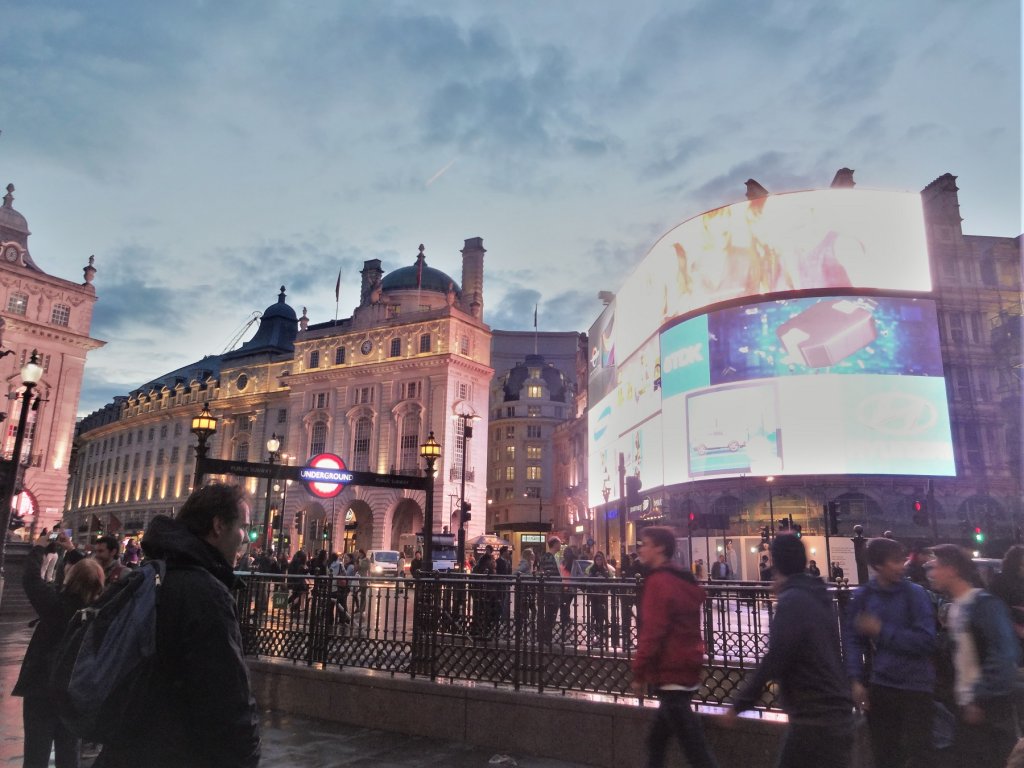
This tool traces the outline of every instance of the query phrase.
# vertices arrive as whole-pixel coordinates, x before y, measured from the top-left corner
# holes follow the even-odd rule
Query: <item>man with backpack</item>
[[[650,570],[643,584],[638,645],[632,668],[634,692],[642,695],[648,685],[661,701],[648,738],[648,767],[659,768],[665,765],[666,751],[670,737],[675,735],[689,764],[695,768],[716,768],[717,764],[706,743],[699,715],[692,710],[691,701],[695,691],[699,688],[704,660],[704,649],[700,626],[700,614],[705,595],[691,573],[672,562],[676,544],[673,530],[667,527],[651,526],[643,530],[639,551],[641,563]]]
[[[167,563],[156,609],[156,652],[152,679],[137,707],[146,710],[145,722],[121,729],[114,727],[115,738],[106,741],[96,764],[96,768],[179,767],[208,768],[253,768],[260,760],[260,736],[258,715],[241,646],[241,638],[232,591],[234,562],[244,537],[242,528],[248,524],[249,509],[241,488],[223,484],[210,484],[192,492],[174,519],[158,515],[148,526],[142,545],[146,557]]]
[[[929,578],[935,588],[948,596],[952,602],[946,619],[952,640],[952,656],[955,673],[955,696],[959,710],[954,748],[960,764],[986,768],[1004,765],[1016,742],[1016,723],[1014,705],[1014,691],[1017,678],[1020,649],[1007,609],[998,598],[975,586],[980,583],[976,567],[966,551],[950,543],[933,548],[935,559],[929,565]]]

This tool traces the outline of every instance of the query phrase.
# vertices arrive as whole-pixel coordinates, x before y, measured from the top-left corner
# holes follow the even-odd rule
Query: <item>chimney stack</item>
[[[466,238],[464,247],[461,252],[463,257],[462,284],[462,304],[464,309],[475,318],[482,320],[483,304],[483,264],[485,251],[481,237]]]

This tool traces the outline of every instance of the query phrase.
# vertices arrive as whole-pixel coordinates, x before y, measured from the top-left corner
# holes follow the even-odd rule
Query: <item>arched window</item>
[[[236,444],[234,454],[234,460],[246,462],[249,460],[249,442],[245,440],[241,440]]]
[[[402,419],[402,430],[399,461],[400,472],[404,474],[417,474],[419,454],[419,445],[420,417],[416,414],[409,414]]]
[[[355,471],[370,471],[370,451],[371,419],[367,416],[363,416],[358,419],[355,426],[352,457]]]
[[[326,451],[327,425],[324,421],[318,421],[313,426],[311,431],[310,450],[309,454],[310,458]]]

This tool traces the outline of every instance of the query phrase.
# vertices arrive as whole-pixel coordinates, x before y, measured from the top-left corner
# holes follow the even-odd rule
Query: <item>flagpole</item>
[[[538,353],[538,308],[539,304],[535,304],[534,322],[535,338],[535,345],[534,354],[537,355]]]

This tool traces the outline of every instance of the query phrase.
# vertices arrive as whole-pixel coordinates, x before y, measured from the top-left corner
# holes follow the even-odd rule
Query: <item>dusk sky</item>
[[[78,282],[89,254],[96,255],[98,297],[92,335],[108,343],[89,355],[79,413],[85,414],[152,378],[224,348],[250,314],[273,303],[283,283],[291,305],[317,323],[335,317],[334,283],[341,268],[340,317],[357,305],[362,261],[378,257],[387,271],[411,264],[423,242],[429,264],[459,279],[463,239],[480,235],[485,243],[485,319],[494,329],[531,329],[537,301],[541,330],[587,330],[602,309],[596,292],[614,289],[663,232],[702,211],[741,200],[750,176],[774,193],[827,186],[838,167],[853,167],[858,187],[918,191],[946,171],[958,175],[965,233],[1016,237],[1021,227],[1021,17],[1014,0],[667,1],[597,2],[143,2],[8,3],[0,30],[0,185],[16,184],[15,206],[30,221],[32,258],[47,272]]]

